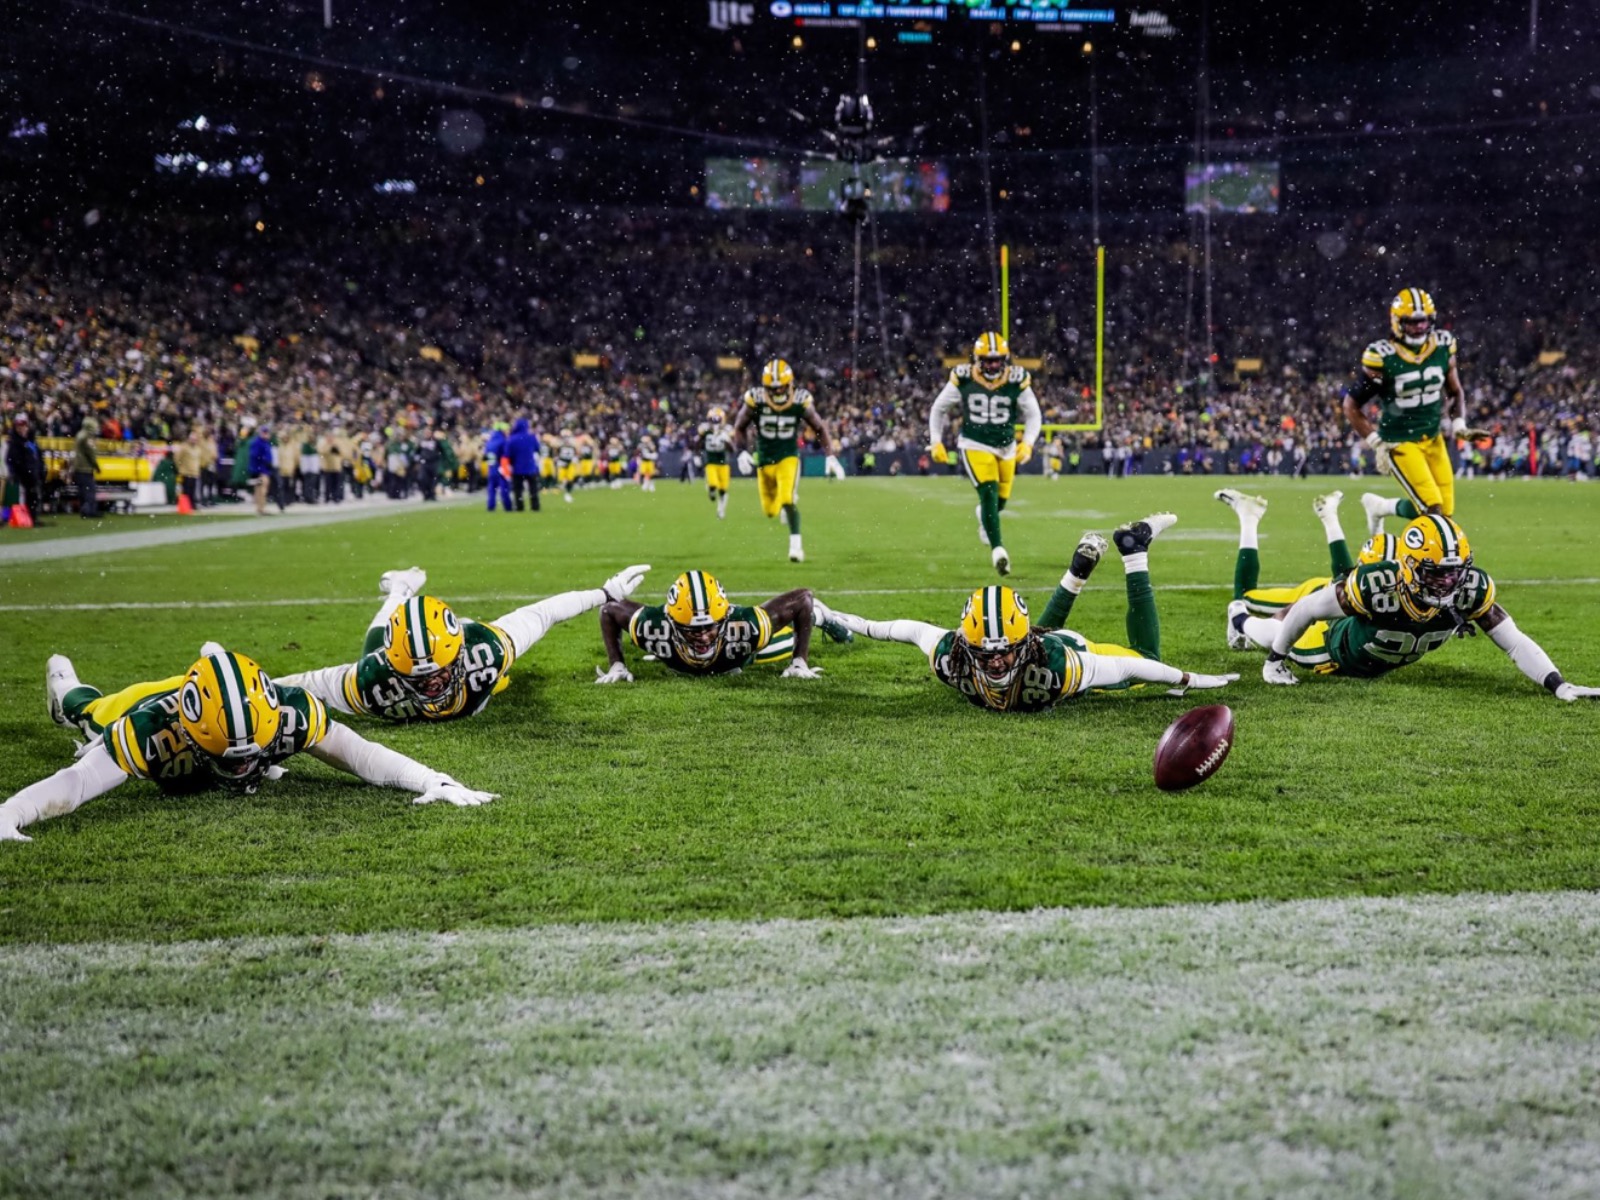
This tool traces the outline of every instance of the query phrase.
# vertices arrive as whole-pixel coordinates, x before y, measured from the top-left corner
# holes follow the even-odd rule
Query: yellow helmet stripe
[[[249,743],[248,722],[243,679],[232,656],[225,653],[217,653],[208,657],[220,687],[223,701],[222,708],[230,745],[237,746]]]

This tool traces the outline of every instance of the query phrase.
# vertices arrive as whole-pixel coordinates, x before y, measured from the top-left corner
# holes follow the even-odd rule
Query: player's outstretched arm
[[[0,805],[0,841],[32,841],[19,830],[37,821],[70,813],[88,801],[106,793],[128,778],[102,743],[96,743],[74,763],[43,780],[24,788]]]
[[[876,640],[898,642],[917,646],[926,657],[931,657],[948,630],[936,625],[910,619],[876,621],[838,610],[830,610],[832,617],[852,632]]]
[[[610,578],[599,588],[577,590],[558,594],[516,610],[496,620],[493,624],[511,639],[515,655],[519,658],[543,637],[550,628],[612,601],[624,600],[635,591],[650,568],[641,564],[627,567]]]
[[[345,687],[357,669],[355,663],[336,666],[282,676],[274,676],[274,683],[301,688],[323,702],[328,707],[346,715],[362,715],[359,710],[352,707],[346,696]]]
[[[1521,631],[1507,612],[1496,603],[1477,622],[1478,626],[1501,648],[1524,675],[1549,691],[1559,699],[1570,702],[1580,699],[1600,699],[1600,688],[1584,687],[1567,682],[1546,652],[1530,637]]]
[[[603,673],[596,667],[597,683],[633,682],[633,677],[626,667],[623,659],[622,640],[623,632],[629,627],[633,614],[641,608],[641,604],[626,599],[608,602],[601,607],[600,616],[601,633],[608,659],[608,669]]]
[[[1289,652],[1309,627],[1318,620],[1333,620],[1345,615],[1340,584],[1331,583],[1300,599],[1284,614],[1263,667],[1263,678],[1268,684],[1292,685],[1298,682],[1287,662]]]
[[[1083,680],[1079,690],[1110,687],[1132,682],[1149,682],[1169,685],[1172,694],[1179,695],[1189,689],[1203,690],[1223,687],[1239,678],[1237,673],[1214,675],[1186,672],[1157,660],[1120,655],[1101,655],[1090,652],[1078,652],[1083,666]]]
[[[1025,462],[1031,457],[1042,427],[1042,409],[1031,385],[1019,394],[1018,405],[1024,419],[1024,431],[1019,445],[1020,461]]]
[[[821,668],[811,668],[808,663],[809,646],[814,622],[814,596],[809,588],[798,588],[780,595],[760,606],[768,613],[774,631],[791,625],[794,629],[795,645],[792,664],[782,673],[787,677],[813,678],[820,673]]]
[[[446,774],[434,770],[398,752],[361,737],[348,727],[330,721],[326,735],[306,751],[317,759],[374,785],[401,788],[418,793],[412,802],[417,805],[442,800],[457,806],[476,806],[497,798],[495,794],[468,789]]]

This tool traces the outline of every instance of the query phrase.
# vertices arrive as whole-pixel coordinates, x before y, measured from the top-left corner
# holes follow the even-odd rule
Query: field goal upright
[[[1105,314],[1105,246],[1097,245],[1095,249],[1095,351],[1094,374],[1094,418],[1092,423],[1060,424],[1044,424],[1040,432],[1045,435],[1062,432],[1097,432],[1104,428],[1104,399],[1103,395]],[[1001,306],[1001,333],[1009,342],[1009,248],[1003,244],[1000,248]]]

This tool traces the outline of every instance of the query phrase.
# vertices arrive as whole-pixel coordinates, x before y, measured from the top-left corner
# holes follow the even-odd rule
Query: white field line
[[[0,604],[0,612],[49,612],[58,611],[239,609],[339,605],[346,604],[376,607],[382,602],[379,597],[336,597],[276,598],[181,601],[108,601],[84,603]],[[954,587],[922,587],[918,588],[844,589],[822,589],[822,598],[927,595],[968,595],[969,589]],[[1500,587],[1590,587],[1600,585],[1600,577],[1501,579],[1496,582]],[[547,597],[501,593],[448,596],[451,606],[496,602],[528,604]],[[1159,584],[1156,591],[1209,592],[1231,592],[1233,585],[1226,583]],[[761,591],[727,591],[730,598],[770,598],[783,588]],[[1262,586],[1293,586],[1301,581],[1266,582]]]
[[[957,915],[925,918],[630,925],[237,940],[173,945],[107,944],[0,947],[0,1076],[8,1079],[0,1172],[34,1195],[93,1195],[112,1179],[143,1179],[152,1194],[750,1197],[1344,1197],[1591,1200],[1600,1171],[1600,895],[1572,892]]]

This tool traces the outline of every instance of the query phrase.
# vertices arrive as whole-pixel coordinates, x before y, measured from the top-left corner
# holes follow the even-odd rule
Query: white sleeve
[[[602,587],[562,593],[516,610],[492,622],[512,639],[515,655],[519,658],[545,635],[552,626],[581,615],[605,603],[608,597]]]
[[[1037,397],[1030,386],[1022,391],[1019,397],[1019,402],[1024,418],[1023,442],[1032,447],[1038,439],[1042,425],[1042,413]]]
[[[331,667],[272,678],[275,684],[298,687],[310,693],[327,706],[341,713],[349,715],[355,712],[345,699],[344,684],[350,673],[356,669],[355,663]]]
[[[1290,650],[1310,626],[1318,620],[1334,620],[1344,615],[1339,599],[1340,583],[1328,584],[1296,602],[1283,617],[1271,648],[1273,654],[1281,658],[1287,656]]]
[[[86,802],[108,792],[128,778],[102,743],[97,743],[74,763],[43,780],[24,788],[4,802],[0,807],[15,820],[16,827],[21,828],[39,820],[69,814]]]
[[[402,788],[421,793],[446,782],[456,782],[449,776],[434,770],[398,752],[363,738],[348,727],[330,721],[326,737],[306,751],[319,760],[375,785]]]
[[[1080,691],[1115,686],[1131,681],[1149,682],[1176,685],[1182,682],[1184,673],[1178,669],[1155,660],[1138,657],[1101,655],[1090,652],[1078,652],[1084,671]]]
[[[935,399],[929,415],[929,446],[935,445],[942,441],[949,413],[959,409],[961,401],[960,392],[952,383],[948,383]]]
[[[1534,640],[1519,629],[1508,614],[1501,622],[1488,632],[1489,637],[1504,651],[1523,674],[1535,683],[1552,691],[1562,682],[1560,672],[1548,655]]]

